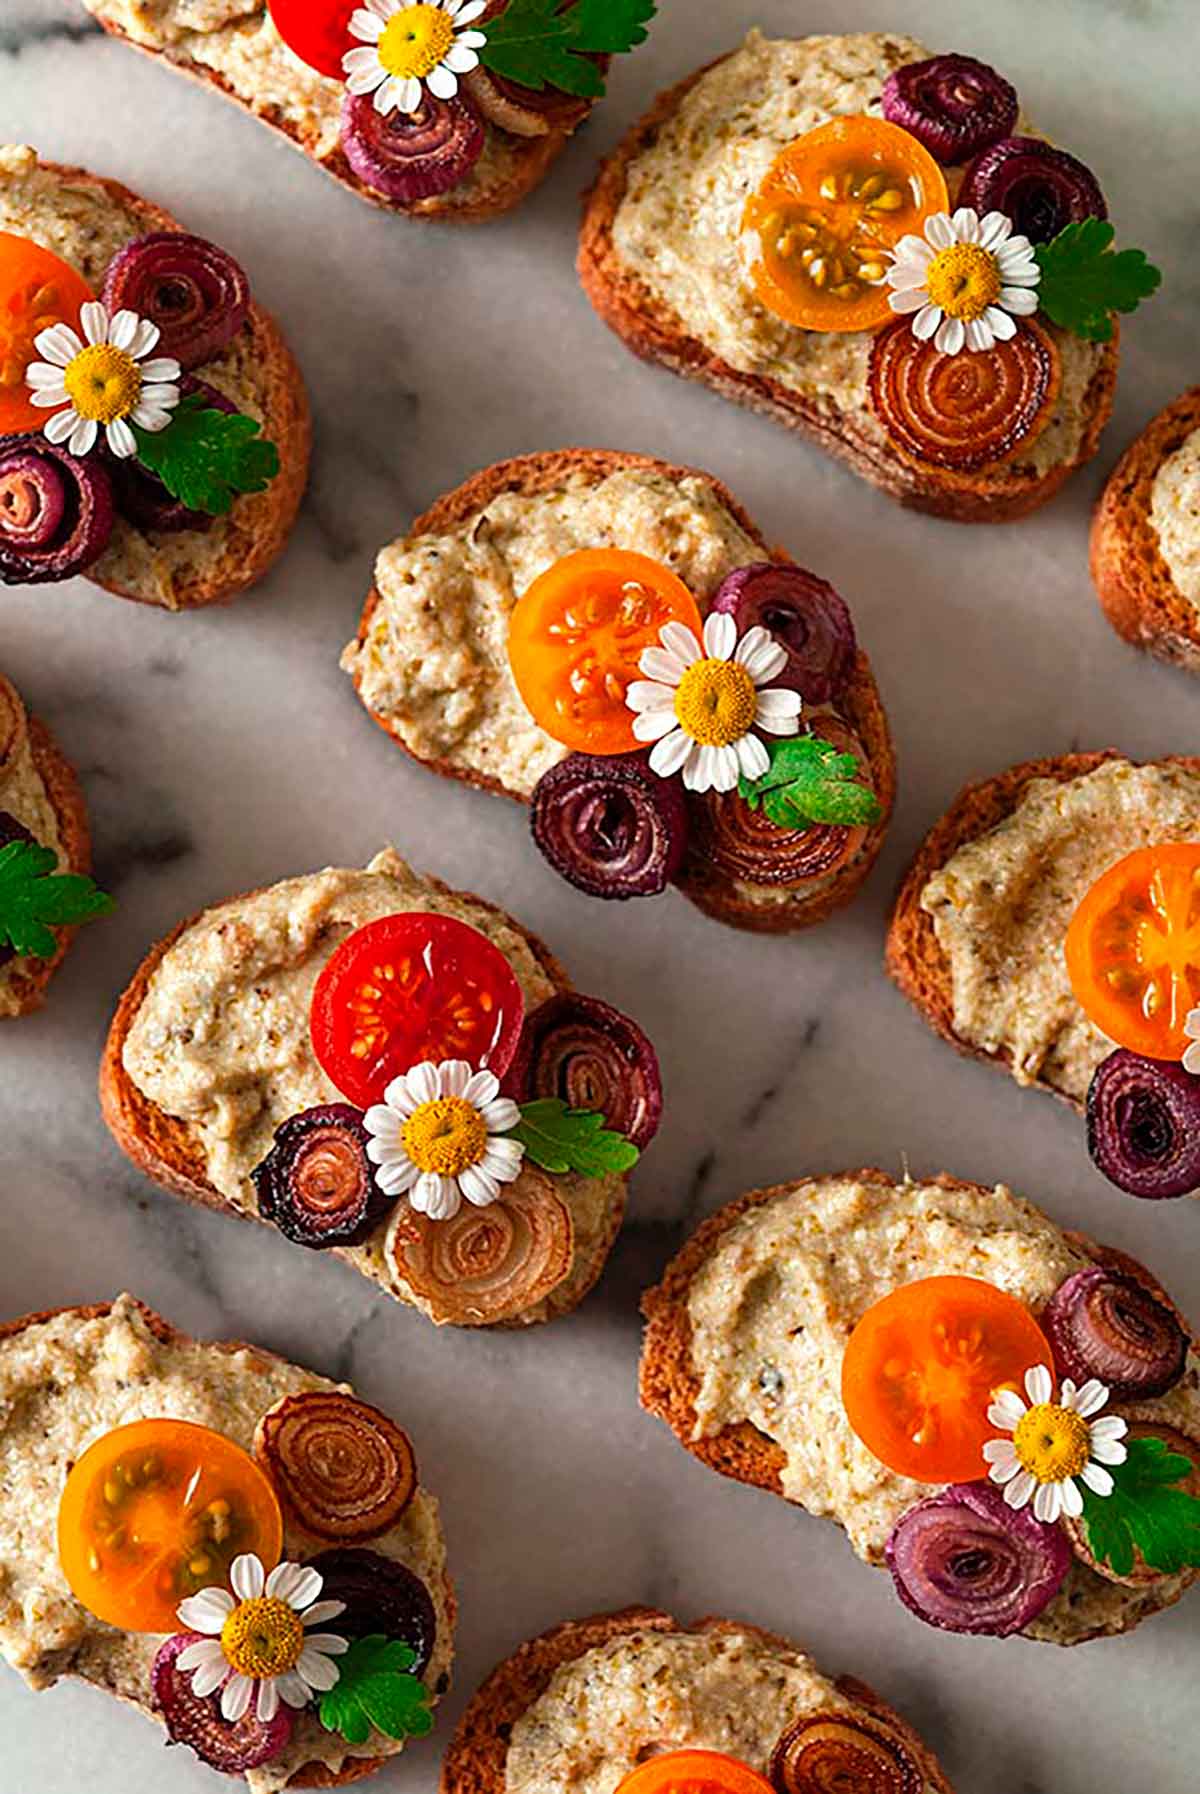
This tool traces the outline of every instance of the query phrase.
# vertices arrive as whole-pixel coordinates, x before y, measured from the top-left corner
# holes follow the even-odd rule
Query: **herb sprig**
[[[1115,230],[1111,222],[1092,216],[1068,224],[1049,243],[1035,245],[1034,254],[1042,274],[1037,290],[1039,307],[1054,324],[1089,341],[1108,342],[1113,336],[1113,312],[1131,313],[1161,285],[1162,274],[1139,249],[1112,250]]]
[[[557,1175],[571,1171],[594,1177],[627,1171],[639,1160],[639,1149],[623,1135],[607,1128],[600,1113],[569,1108],[561,1098],[541,1098],[521,1104],[519,1122],[509,1131],[512,1138],[522,1143],[530,1161]]]
[[[9,946],[18,956],[51,959],[60,945],[52,929],[78,924],[113,911],[114,901],[87,876],[58,872],[57,854],[46,846],[17,839],[0,848],[0,946]]]
[[[767,744],[771,762],[767,771],[754,780],[740,779],[738,793],[755,811],[761,807],[767,818],[781,828],[798,829],[816,823],[858,827],[876,822],[883,808],[873,791],[860,782],[858,761],[853,754],[845,753],[820,737],[805,735],[773,740]]]
[[[261,437],[260,424],[243,413],[227,413],[209,406],[201,395],[193,394],[183,399],[162,431],[151,432],[133,424],[139,462],[158,477],[171,496],[192,509],[216,516],[228,514],[237,495],[265,490],[280,469],[277,445]]]
[[[396,1740],[429,1734],[433,1724],[427,1688],[412,1672],[417,1656],[408,1643],[373,1634],[352,1642],[348,1651],[338,1659],[339,1677],[334,1687],[321,1695],[318,1712],[323,1728],[341,1735],[348,1743],[361,1744],[367,1741],[372,1729]]]
[[[1200,1500],[1178,1486],[1193,1473],[1191,1459],[1170,1449],[1161,1438],[1149,1436],[1129,1441],[1125,1461],[1111,1469],[1114,1485],[1111,1494],[1102,1498],[1084,1487],[1082,1519],[1089,1548],[1097,1560],[1108,1564],[1117,1576],[1128,1576],[1134,1567],[1136,1553],[1150,1567],[1171,1575],[1200,1564]]]
[[[539,93],[548,87],[578,97],[597,98],[605,92],[605,75],[590,57],[625,53],[647,39],[647,25],[655,14],[657,0],[580,0],[564,5],[562,0],[511,0],[502,14],[486,26],[487,43],[479,52],[484,66],[501,76]]]

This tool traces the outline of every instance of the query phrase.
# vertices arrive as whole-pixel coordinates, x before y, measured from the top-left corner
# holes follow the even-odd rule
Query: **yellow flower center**
[[[977,320],[998,299],[1002,285],[997,259],[991,252],[975,244],[959,243],[942,250],[934,256],[927,269],[926,286],[930,302],[940,307],[947,316],[967,321]]]
[[[137,405],[141,390],[141,374],[132,356],[125,351],[108,344],[90,345],[74,356],[64,373],[64,384],[79,417],[107,424],[130,413]]]
[[[1055,1403],[1043,1403],[1030,1407],[1014,1429],[1014,1448],[1021,1465],[1040,1483],[1058,1482],[1079,1475],[1088,1463],[1090,1447],[1090,1428],[1082,1416]]]
[[[220,1640],[225,1657],[235,1671],[251,1679],[272,1678],[294,1669],[304,1647],[304,1629],[299,1615],[283,1600],[268,1596],[241,1601],[224,1622]]]
[[[487,1127],[480,1112],[462,1097],[450,1096],[424,1102],[404,1124],[402,1138],[407,1155],[422,1172],[453,1176],[480,1162],[487,1147]]]
[[[757,698],[753,679],[744,667],[735,662],[714,658],[706,658],[690,665],[681,678],[674,701],[675,715],[686,734],[702,745],[727,746],[747,733],[756,718]]]
[[[389,20],[380,38],[378,48],[381,63],[391,76],[400,79],[424,79],[436,69],[453,45],[454,31],[450,16],[438,6],[422,3],[405,7]]]

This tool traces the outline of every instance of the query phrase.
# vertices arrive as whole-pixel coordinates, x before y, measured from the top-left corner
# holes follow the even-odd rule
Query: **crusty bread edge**
[[[84,795],[77,775],[48,728],[35,715],[28,716],[29,742],[35,769],[40,776],[58,824],[61,847],[67,869],[80,875],[91,872],[91,838]],[[51,980],[79,929],[70,927],[55,930],[59,944],[53,956],[45,960],[32,962],[32,970],[9,971],[9,986],[17,998],[17,1015],[1,1019],[17,1019],[42,1007]]]

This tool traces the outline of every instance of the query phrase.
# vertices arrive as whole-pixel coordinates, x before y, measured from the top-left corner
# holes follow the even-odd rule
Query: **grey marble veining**
[[[247,116],[98,34],[72,0],[6,0],[0,10],[0,133],[126,181],[242,256],[260,297],[281,316],[311,386],[318,433],[312,487],[289,554],[262,588],[227,611],[173,618],[119,602],[82,583],[0,596],[0,663],[58,732],[88,785],[100,872],[121,897],[118,915],[81,938],[43,1013],[0,1034],[0,1317],[132,1288],[184,1327],[253,1339],[357,1384],[412,1429],[427,1480],[441,1495],[462,1608],[457,1680],[437,1733],[374,1784],[395,1794],[430,1794],[447,1730],[482,1674],[520,1639],[562,1618],[638,1600],[743,1617],[804,1639],[823,1663],[870,1679],[921,1724],[965,1794],[1182,1794],[1195,1786],[1197,1597],[1128,1638],[1074,1651],[940,1637],[909,1618],[833,1527],[711,1475],[636,1409],[637,1297],[696,1219],[749,1186],[862,1163],[1007,1181],[1058,1217],[1139,1254],[1200,1314],[1200,1208],[1123,1199],[1090,1170],[1076,1117],[953,1055],[912,1017],[879,969],[888,898],[916,839],[963,782],[1034,754],[1113,744],[1139,756],[1197,748],[1200,686],[1123,648],[1099,615],[1086,574],[1087,511],[1118,450],[1160,405],[1194,379],[1200,271],[1192,84],[1199,34],[1193,0],[859,0],[668,0],[649,46],[614,73],[609,100],[533,200],[508,222],[463,231],[404,223],[360,205]],[[576,196],[601,152],[659,87],[731,44],[756,21],[772,31],[891,27],[992,59],[1016,82],[1033,117],[1098,169],[1120,228],[1166,269],[1163,297],[1129,325],[1116,413],[1098,462],[1046,510],[1022,525],[966,529],[904,514],[798,441],[634,361],[592,316],[572,273]],[[672,897],[614,915],[563,887],[531,851],[516,807],[435,780],[404,760],[364,716],[335,663],[369,581],[373,550],[464,473],[497,457],[567,442],[631,448],[708,465],[777,539],[846,592],[875,663],[898,740],[902,798],[883,862],[853,909],[807,937],[771,942],[721,930]],[[662,1134],[638,1171],[630,1219],[599,1289],[575,1318],[526,1337],[437,1332],[338,1266],[161,1194],[124,1163],[101,1126],[94,1093],[97,1056],[114,999],[150,942],[207,901],[329,861],[362,861],[387,839],[440,876],[502,901],[562,953],[578,982],[638,1015],[661,1047],[670,1102]],[[0,1794],[215,1790],[215,1778],[111,1701],[72,1686],[36,1698],[0,1671]]]

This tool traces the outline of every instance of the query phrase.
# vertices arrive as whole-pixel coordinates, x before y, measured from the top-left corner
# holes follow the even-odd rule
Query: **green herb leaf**
[[[522,1143],[530,1160],[551,1173],[574,1171],[590,1177],[629,1170],[639,1159],[639,1149],[624,1136],[605,1127],[603,1114],[569,1108],[561,1098],[544,1098],[522,1104],[519,1122],[510,1130],[510,1137]]]
[[[1111,1494],[1103,1498],[1083,1488],[1083,1520],[1089,1548],[1098,1561],[1107,1562],[1116,1574],[1124,1577],[1132,1571],[1137,1551],[1148,1566],[1170,1574],[1200,1564],[1200,1500],[1176,1486],[1193,1472],[1191,1459],[1171,1451],[1161,1439],[1150,1436],[1129,1441],[1125,1462],[1110,1469],[1115,1483]]]
[[[657,0],[579,0],[564,6],[563,0],[511,0],[502,15],[485,26],[487,43],[479,52],[482,64],[502,76],[539,93],[548,86],[575,96],[593,98],[605,92],[604,74],[588,56],[624,53],[647,39],[646,25],[655,15]]]
[[[52,849],[17,839],[0,848],[0,945],[6,945],[22,957],[53,958],[59,943],[51,928],[77,924],[114,910],[113,899],[99,889],[90,877],[57,872],[58,858]]]
[[[771,821],[783,828],[798,829],[813,823],[858,826],[874,823],[883,811],[876,795],[858,780],[859,766],[855,755],[842,752],[820,737],[804,735],[782,739],[776,738],[767,744],[772,764],[757,780],[739,780],[738,792],[753,810],[760,807]]]
[[[1112,223],[1093,216],[1070,223],[1048,243],[1035,245],[1034,253],[1042,274],[1037,292],[1040,309],[1058,326],[1088,340],[1105,343],[1113,334],[1112,312],[1130,313],[1159,287],[1163,275],[1140,250],[1130,248],[1116,253],[1111,247],[1115,233]]]
[[[207,406],[202,396],[194,394],[181,401],[166,428],[153,433],[133,424],[138,461],[158,477],[171,495],[190,508],[214,515],[227,514],[236,495],[264,490],[279,472],[280,460],[275,444],[261,437],[259,423],[242,413],[229,414]]]
[[[433,1727],[427,1687],[411,1672],[417,1654],[405,1642],[376,1634],[353,1641],[348,1651],[338,1659],[339,1681],[319,1698],[319,1717],[323,1727],[358,1745],[366,1741],[372,1728],[393,1739],[426,1735]]]

